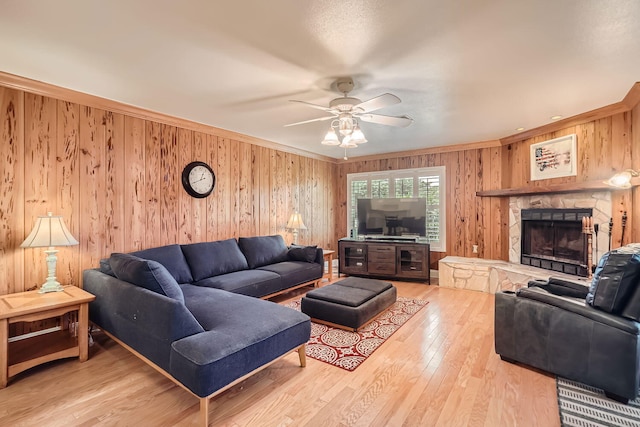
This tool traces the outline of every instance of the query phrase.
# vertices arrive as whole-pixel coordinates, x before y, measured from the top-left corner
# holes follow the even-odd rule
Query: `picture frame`
[[[561,137],[530,145],[530,171],[531,181],[571,176],[577,176],[577,150],[576,134]]]

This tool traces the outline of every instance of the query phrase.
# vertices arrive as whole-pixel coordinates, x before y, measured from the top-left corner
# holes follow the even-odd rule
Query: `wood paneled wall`
[[[545,131],[546,126],[523,139],[511,137],[505,138],[508,143],[496,143],[497,147],[474,148],[475,144],[460,148],[442,147],[443,152],[433,154],[392,154],[383,159],[356,159],[338,164],[337,204],[339,208],[336,214],[336,239],[346,235],[346,174],[353,173],[445,165],[447,172],[447,182],[446,186],[447,248],[446,253],[432,253],[431,268],[437,268],[437,261],[447,255],[508,260],[509,256],[508,228],[509,214],[509,197],[476,197],[476,191],[485,190],[546,186],[551,184],[574,183],[609,179],[614,173],[630,168],[640,171],[640,103],[631,109],[625,108],[620,103],[596,111],[598,118],[589,119],[596,114],[592,111],[567,120],[568,126],[554,125],[554,131]],[[531,144],[574,133],[577,134],[578,166],[577,176],[536,181],[530,181],[529,151]],[[640,188],[612,191],[613,221],[612,248],[632,242],[640,242]],[[629,218],[623,240],[621,221],[624,210]],[[471,253],[473,244],[478,244],[478,254]]]
[[[573,183],[606,180],[616,173],[631,168],[640,170],[640,106],[636,106],[634,109],[565,127],[553,132],[539,134],[529,138],[504,145],[502,151],[503,188],[536,187],[552,184]],[[536,181],[530,181],[530,168],[529,161],[530,145],[535,143],[576,133],[578,156],[576,176]],[[640,211],[637,206],[640,192],[637,187],[633,189],[612,191],[612,214],[614,225],[612,232],[612,247],[615,248],[631,242],[640,242]],[[627,211],[628,220],[623,241],[622,238],[622,214]]]
[[[211,133],[193,130],[0,86],[0,144],[2,187],[0,204],[0,294],[23,291],[41,285],[47,274],[42,249],[22,249],[18,247],[31,229],[37,216],[51,212],[62,215],[71,232],[80,242],[79,246],[59,248],[57,275],[60,283],[80,285],[82,269],[97,267],[100,259],[116,251],[124,252],[173,243],[191,243],[243,236],[282,234],[289,243],[292,237],[284,228],[291,213],[298,209],[309,229],[300,233],[299,242],[335,249],[334,202],[336,184],[334,163],[227,138]],[[181,173],[184,166],[194,160],[206,161],[214,168],[217,180],[214,192],[206,199],[190,198],[182,188]]]
[[[484,190],[499,189],[502,181],[502,151],[500,146],[485,148],[473,148],[464,150],[430,154],[394,155],[381,159],[345,162],[338,165],[338,172],[336,226],[336,240],[347,235],[346,202],[347,202],[346,183],[347,174],[354,173],[438,166],[446,166],[446,183],[447,253],[431,252],[431,269],[437,269],[438,260],[447,255],[501,259],[508,258],[508,252],[504,253],[507,243],[502,241],[508,237],[506,226],[508,204],[504,199],[476,197],[476,191]],[[474,243],[478,245],[478,253],[472,253]]]

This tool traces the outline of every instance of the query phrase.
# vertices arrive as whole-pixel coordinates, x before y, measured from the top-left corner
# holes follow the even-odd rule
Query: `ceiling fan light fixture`
[[[338,127],[340,134],[344,136],[351,135],[354,129],[354,124],[355,120],[353,118],[351,114],[346,113],[342,113],[339,117],[339,122]]]
[[[340,142],[337,135],[335,131],[332,127],[330,127],[321,144],[324,145],[332,146],[336,146],[340,145]]]
[[[355,144],[360,144],[368,142],[358,124],[356,122],[356,125],[351,135],[351,137],[350,141]]]
[[[357,144],[350,139],[352,138],[348,135],[344,137],[340,145],[338,146],[341,148],[356,148],[357,146]]]

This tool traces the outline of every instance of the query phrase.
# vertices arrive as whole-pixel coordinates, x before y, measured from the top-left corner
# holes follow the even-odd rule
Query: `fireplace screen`
[[[527,209],[522,211],[521,262],[524,264],[575,275],[587,276],[587,237],[582,232],[582,217],[591,216],[591,209]]]

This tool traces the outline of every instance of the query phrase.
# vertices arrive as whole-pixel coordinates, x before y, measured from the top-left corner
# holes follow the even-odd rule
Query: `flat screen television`
[[[426,198],[363,198],[357,200],[357,218],[358,222],[357,229],[358,235],[370,238],[387,236],[408,237],[426,236]]]

